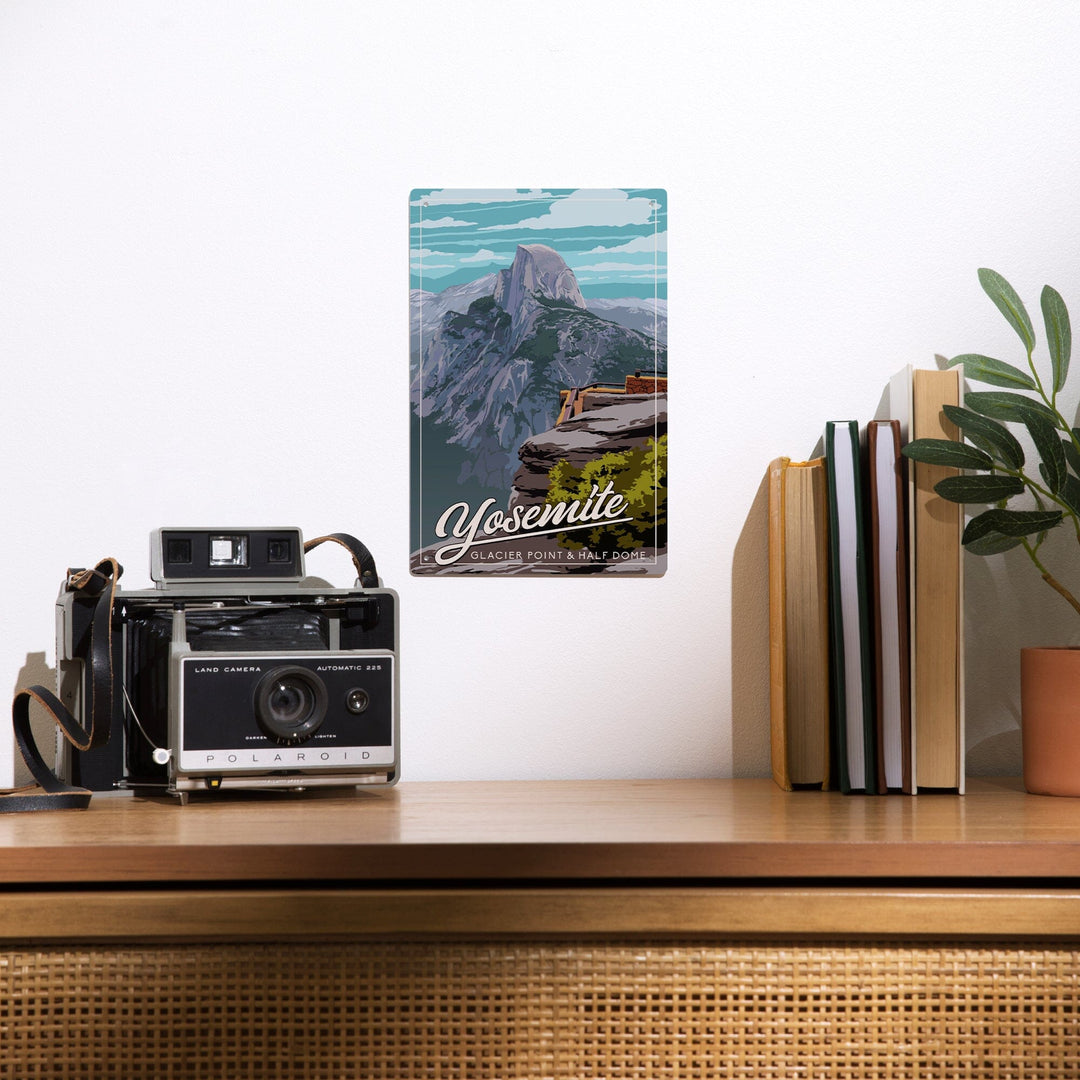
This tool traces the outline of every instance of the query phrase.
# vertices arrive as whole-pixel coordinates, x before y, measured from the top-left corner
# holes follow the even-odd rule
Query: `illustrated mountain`
[[[588,309],[572,270],[555,250],[542,244],[518,245],[511,267],[436,294],[412,292],[414,339],[411,402],[429,436],[463,451],[456,463],[456,482],[507,493],[519,462],[518,449],[531,435],[554,427],[561,390],[603,382],[621,383],[637,369],[666,370],[666,346],[654,335],[620,322],[666,332],[666,311],[644,312],[642,303],[605,302],[605,318]]]

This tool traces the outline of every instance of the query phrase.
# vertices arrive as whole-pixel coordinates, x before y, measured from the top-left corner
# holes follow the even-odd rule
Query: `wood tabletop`
[[[966,797],[939,795],[868,797],[816,792],[784,792],[767,779],[653,780],[403,783],[391,789],[330,795],[272,793],[178,804],[170,800],[97,795],[88,810],[0,815],[0,884],[258,882],[355,883],[573,883],[694,882],[711,885],[768,880],[929,882],[951,879],[1080,881],[1080,800],[1026,795],[1017,779],[971,780]]]

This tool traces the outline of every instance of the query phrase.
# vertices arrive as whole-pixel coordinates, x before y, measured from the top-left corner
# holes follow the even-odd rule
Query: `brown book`
[[[871,421],[867,426],[870,524],[871,586],[873,601],[874,671],[878,757],[879,790],[913,791],[910,712],[910,646],[905,472],[901,449],[901,425],[897,419]]]
[[[826,481],[824,459],[795,463],[782,456],[771,463],[769,470],[769,549],[770,701],[772,774],[777,784],[786,790],[799,786],[830,786],[829,739],[828,567]]]
[[[911,705],[916,789],[945,789],[963,793],[965,785],[964,764],[964,659],[962,556],[961,537],[964,523],[962,507],[935,494],[933,486],[946,476],[958,473],[956,469],[909,462],[908,490],[911,647]],[[945,438],[959,441],[959,432],[941,411],[944,404],[962,405],[962,368],[905,371],[893,383],[893,398],[895,402],[897,382],[908,378],[909,412],[908,438]]]

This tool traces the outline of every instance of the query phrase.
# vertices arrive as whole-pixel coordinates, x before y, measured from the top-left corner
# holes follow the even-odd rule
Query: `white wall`
[[[408,779],[767,774],[761,480],[770,457],[810,452],[826,419],[871,415],[887,377],[905,361],[928,367],[935,352],[981,351],[1017,360],[1014,338],[976,286],[978,265],[1003,271],[1036,309],[1040,285],[1053,282],[1080,315],[1078,156],[1080,8],[1072,2],[694,3],[456,1],[439,4],[144,2],[6,2],[0,9],[0,320],[5,580],[0,609],[0,690],[53,660],[53,601],[63,570],[112,553],[125,563],[128,588],[147,584],[147,533],[158,524],[298,523],[308,534],[341,528],[365,539],[403,603],[403,766]],[[517,186],[661,185],[669,191],[672,412],[670,571],[659,581],[409,579],[407,571],[407,195],[412,186]],[[1076,639],[1072,623],[1026,565],[999,560],[970,569],[971,768],[1018,772],[1016,645]],[[310,567],[344,584],[350,575],[332,551]]]

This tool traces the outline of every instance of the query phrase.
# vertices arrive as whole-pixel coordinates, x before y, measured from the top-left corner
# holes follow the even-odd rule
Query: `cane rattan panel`
[[[0,952],[0,1077],[131,1077],[508,1078],[517,1077],[613,1078],[814,1077],[845,1078],[1074,1078],[1080,1076],[1080,950],[1045,943],[907,944],[550,942],[493,941],[318,944],[146,945],[100,948],[30,948]]]

